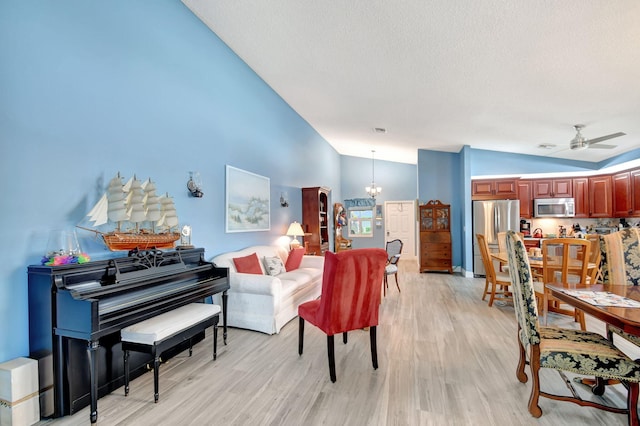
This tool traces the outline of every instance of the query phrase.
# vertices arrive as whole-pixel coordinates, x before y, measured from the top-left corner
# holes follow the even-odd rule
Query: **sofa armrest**
[[[304,255],[300,264],[300,268],[310,268],[323,270],[324,266],[324,256]]]
[[[281,293],[282,288],[282,284],[280,279],[274,276],[232,272],[230,272],[230,290],[234,292],[270,295],[277,295]]]

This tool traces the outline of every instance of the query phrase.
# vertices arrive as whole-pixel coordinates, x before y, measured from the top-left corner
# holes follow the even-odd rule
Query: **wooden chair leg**
[[[347,332],[344,332],[343,335],[343,344],[347,344]]]
[[[493,303],[494,302],[497,289],[496,287],[497,287],[495,282],[492,282],[490,298],[488,305],[490,307],[492,307]]]
[[[397,273],[393,274],[395,275],[396,286],[397,286],[399,292],[401,292],[398,281],[398,277]]]
[[[328,358],[330,374],[330,378],[333,383],[337,382],[336,381],[335,359],[334,348],[334,337],[334,335],[327,336],[327,342]]]
[[[576,309],[575,313],[576,321],[580,323],[580,327],[582,331],[586,331],[586,324],[584,312]]]
[[[303,342],[304,330],[304,326],[305,320],[301,317],[299,317],[299,346],[298,350],[300,356],[303,352]]]
[[[386,291],[388,287],[388,279],[386,274],[386,272],[384,276],[383,289],[383,296],[386,297]]]
[[[638,425],[639,420],[638,417],[638,413],[637,409],[638,407],[639,387],[639,383],[628,383],[627,408],[629,410],[628,419],[628,425]]]
[[[528,380],[525,370],[526,364],[526,351],[519,338],[518,337],[519,357],[519,361],[517,366],[516,375],[518,379],[521,383],[526,383]],[[520,327],[518,327],[518,332],[520,332]]]
[[[371,351],[373,368],[376,369],[378,368],[377,350],[377,346],[376,331],[377,326],[371,326],[370,329],[370,333]]]
[[[482,297],[482,299],[480,300],[484,301],[488,292],[489,285],[489,281],[486,277],[485,279],[485,285]]]
[[[532,379],[532,387],[529,402],[529,412],[533,417],[538,418],[542,415],[542,411],[538,404],[540,393],[540,383],[539,379],[540,361],[540,350],[538,345],[530,345],[530,367]]]

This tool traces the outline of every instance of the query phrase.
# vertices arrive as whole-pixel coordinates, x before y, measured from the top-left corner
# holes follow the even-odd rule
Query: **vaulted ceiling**
[[[324,138],[341,154],[371,158],[371,150],[377,151],[374,158],[416,164],[418,149],[458,152],[465,144],[474,148],[597,162],[640,147],[640,2],[633,0],[599,1],[594,0],[532,1],[480,0],[270,0],[182,0],[186,5]],[[589,139],[620,132],[627,134],[601,143],[616,146],[612,149],[570,150],[570,142],[576,134],[574,124],[584,124],[583,137]],[[375,128],[386,129],[386,133],[376,132]]]

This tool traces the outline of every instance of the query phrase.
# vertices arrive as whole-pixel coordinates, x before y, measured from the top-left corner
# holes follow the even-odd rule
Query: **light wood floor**
[[[378,339],[379,369],[372,369],[367,331],[350,332],[347,346],[336,338],[337,383],[331,383],[328,371],[325,335],[308,323],[306,328],[304,354],[298,357],[298,322],[295,318],[275,336],[239,329],[229,329],[228,346],[222,345],[221,332],[217,361],[211,357],[212,333],[208,329],[206,339],[195,347],[191,358],[186,351],[164,363],[160,370],[160,401],[154,405],[152,373],[148,372],[132,382],[130,395],[125,398],[122,387],[98,401],[99,425],[483,425],[626,425],[626,416],[541,398],[542,418],[532,418],[527,409],[530,385],[520,383],[515,376],[517,360],[516,325],[512,306],[489,306],[480,300],[485,280],[438,273],[420,274],[412,264],[402,264],[400,274],[401,294],[392,279],[387,297],[382,301]],[[54,420],[41,421],[39,425],[89,425],[89,408],[74,415]],[[542,382],[546,390],[568,392],[556,372],[544,371]],[[624,406],[625,390],[615,386],[604,395]],[[589,318],[589,329],[604,330],[601,323]],[[567,319],[551,318],[572,327]],[[596,398],[583,388],[581,395]]]

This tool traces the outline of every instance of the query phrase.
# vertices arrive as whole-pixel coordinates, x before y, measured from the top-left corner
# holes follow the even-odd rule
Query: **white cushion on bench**
[[[199,303],[192,303],[148,319],[122,329],[121,336],[121,341],[151,345],[166,338],[171,336],[221,312],[220,306],[218,305]]]

